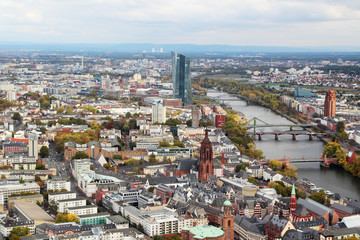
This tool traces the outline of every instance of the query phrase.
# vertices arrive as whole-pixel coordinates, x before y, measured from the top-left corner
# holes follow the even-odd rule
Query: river
[[[290,159],[301,159],[320,158],[322,152],[325,144],[319,138],[315,137],[311,142],[307,135],[299,135],[294,142],[291,135],[280,135],[278,141],[274,140],[274,135],[263,135],[262,141],[256,140],[256,147],[264,152],[266,159],[279,159],[285,156],[290,157]],[[298,163],[294,164],[298,169],[298,178],[302,178],[307,179],[314,183],[317,187],[321,187],[334,193],[339,193],[342,197],[360,198],[360,179],[352,176],[352,175],[340,169],[332,168],[320,168],[319,163]],[[209,90],[207,94],[210,98],[235,99],[224,103],[233,109],[244,114],[246,118],[251,119],[255,117],[271,125],[292,124],[292,122],[268,109],[260,106],[253,105],[249,105],[244,101],[226,93],[213,90]],[[257,124],[258,126],[257,131],[271,132],[289,130],[287,127],[279,127],[273,128],[271,127],[261,128],[261,123],[258,119]]]

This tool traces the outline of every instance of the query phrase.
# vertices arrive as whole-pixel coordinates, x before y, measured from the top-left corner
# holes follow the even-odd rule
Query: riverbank
[[[296,163],[295,165],[298,169],[298,178],[303,179],[307,179],[320,188],[329,190],[334,193],[338,193],[343,196],[354,198],[360,198],[360,185],[356,184],[358,180],[350,174],[337,168],[320,168],[319,163]],[[325,143],[320,139],[316,137],[310,142],[307,136],[298,136],[295,142],[290,136],[282,135],[278,141],[275,141],[274,137],[269,135],[264,135],[262,141],[255,140],[257,148],[262,150],[267,159],[282,159],[285,155],[293,159],[306,159],[319,158],[323,151]],[[238,112],[242,112],[249,119],[255,117],[266,120],[270,124],[278,125],[283,124],[285,125],[294,124],[282,116],[267,108],[250,104],[242,100],[237,101],[225,102],[228,107]],[[211,98],[226,99],[232,98],[225,92],[221,92],[214,90],[210,90],[207,96]],[[280,131],[289,130],[282,127],[276,127],[272,128],[265,128],[261,131]]]

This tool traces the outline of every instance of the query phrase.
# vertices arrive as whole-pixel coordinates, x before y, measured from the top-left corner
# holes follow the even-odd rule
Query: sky
[[[307,46],[360,46],[360,0],[0,0],[0,42],[64,43],[144,43],[167,44],[225,44],[243,46],[290,46],[294,47]]]

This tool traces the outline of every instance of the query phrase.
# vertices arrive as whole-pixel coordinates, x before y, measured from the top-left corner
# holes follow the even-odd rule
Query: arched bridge
[[[274,135],[275,140],[279,140],[279,136],[282,135],[292,135],[292,139],[295,140],[298,135],[307,135],[309,138],[309,140],[313,140],[314,135],[315,136],[320,137],[324,137],[327,135],[323,133],[316,133],[305,131],[275,131],[273,132],[257,132],[253,133],[249,132],[248,134],[250,135],[257,136],[260,141],[262,140],[262,136],[265,135]]]
[[[321,166],[328,167],[332,164],[337,164],[337,159],[335,158],[328,158],[325,156],[322,155],[322,153],[320,158],[307,158],[295,159],[291,159],[288,157],[284,156],[284,158],[282,159],[274,159],[281,162],[285,165],[288,165],[292,163],[304,163],[319,162]],[[270,160],[273,160],[271,159],[263,159],[265,160],[260,160],[259,163],[263,164],[268,165]]]

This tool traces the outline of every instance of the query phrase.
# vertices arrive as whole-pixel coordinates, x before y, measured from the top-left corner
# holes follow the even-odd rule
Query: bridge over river
[[[284,156],[284,158],[282,159],[274,159],[278,161],[279,161],[285,165],[288,165],[292,163],[308,163],[319,162],[321,166],[325,167],[329,167],[332,164],[337,164],[337,159],[335,158],[327,158],[326,156],[322,156],[322,154],[320,158],[307,158],[291,159],[288,157]],[[270,160],[273,160],[271,159],[263,159],[265,160],[260,160],[259,163],[263,164],[268,165]]]

